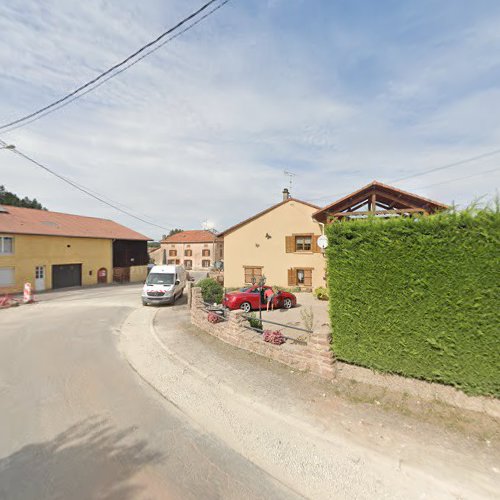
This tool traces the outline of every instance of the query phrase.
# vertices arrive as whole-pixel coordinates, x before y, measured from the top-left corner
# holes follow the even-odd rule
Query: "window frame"
[[[14,244],[15,238],[12,236],[0,236],[0,255],[13,255],[14,253]],[[5,240],[10,240],[10,250],[9,252],[5,251]]]
[[[209,259],[202,259],[202,267],[205,268],[210,268],[211,266],[211,260]],[[206,265],[204,264],[209,263]]]
[[[313,251],[313,234],[295,234],[293,235],[294,239],[294,249],[295,253],[305,253],[303,252],[312,253]],[[303,240],[302,244],[302,248],[298,248],[298,239],[302,239]],[[306,248],[306,238],[307,240],[308,238],[309,242],[308,244],[309,248]]]
[[[255,277],[257,283],[262,277],[264,273],[263,272],[263,266],[251,266],[245,265],[243,266],[244,272],[244,283],[247,284],[252,284],[252,280],[251,282],[252,277]],[[248,272],[250,269],[252,272]],[[258,273],[254,272],[256,271],[260,272]],[[249,280],[247,280],[247,277],[249,277]]]
[[[3,287],[10,287],[16,284],[16,270],[15,266],[0,266],[0,271],[3,270],[11,270],[12,272],[12,280],[8,283],[4,283],[0,282],[0,288]]]

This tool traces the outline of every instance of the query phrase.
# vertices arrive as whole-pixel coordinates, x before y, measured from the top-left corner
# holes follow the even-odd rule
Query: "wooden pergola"
[[[370,216],[387,217],[411,215],[416,214],[427,215],[437,211],[447,209],[447,205],[419,196],[373,180],[373,182],[319,210],[312,215],[319,222],[325,223],[344,218],[360,218]]]

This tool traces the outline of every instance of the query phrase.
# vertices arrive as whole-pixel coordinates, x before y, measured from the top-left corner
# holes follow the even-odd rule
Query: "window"
[[[0,267],[0,287],[5,286],[13,285],[15,282],[15,268],[13,267]]]
[[[203,249],[202,252],[202,256],[205,257],[210,256],[210,250],[208,249]]]
[[[0,237],[0,254],[12,254],[13,252],[13,246],[14,238],[12,237]]]
[[[202,267],[206,268],[210,267],[210,260],[202,260]]]
[[[187,249],[184,251],[184,255],[186,256],[190,256],[188,257],[192,256],[192,251],[191,249]]]
[[[157,284],[171,285],[174,284],[175,279],[175,275],[170,273],[169,274],[163,273],[150,273],[147,278],[146,283],[146,284],[150,285]]]
[[[167,261],[167,265],[175,265],[176,261],[175,259],[168,259]]]
[[[261,279],[263,272],[262,274],[263,267],[261,266],[244,266],[244,277],[245,283],[252,283],[252,278],[255,278],[256,283],[257,282]]]
[[[169,250],[169,256],[177,256],[177,251],[175,250]]]
[[[312,287],[312,274],[313,268],[293,268],[288,270],[288,282],[289,286],[297,286]]]
[[[192,269],[192,260],[185,260],[184,263],[185,268],[188,269]]]
[[[176,265],[180,265],[180,259],[176,259],[175,262]]]
[[[36,266],[35,271],[35,279],[43,279],[45,275],[44,270],[45,269],[44,266]],[[89,274],[92,275],[92,271],[91,270]]]
[[[303,251],[311,251],[312,245],[312,236],[301,235],[299,236],[295,236],[295,250],[296,252]]]

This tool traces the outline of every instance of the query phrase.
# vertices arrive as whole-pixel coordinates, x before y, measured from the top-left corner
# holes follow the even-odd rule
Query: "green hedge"
[[[194,286],[201,288],[202,296],[204,301],[212,304],[214,303],[221,304],[224,294],[224,290],[221,284],[214,279],[210,278],[206,278],[197,282]]]
[[[500,213],[497,208],[455,213],[443,213],[421,218],[371,219],[336,222],[328,226],[329,246],[327,250],[332,336],[332,347],[338,359],[379,370],[452,385],[472,394],[500,396]]]

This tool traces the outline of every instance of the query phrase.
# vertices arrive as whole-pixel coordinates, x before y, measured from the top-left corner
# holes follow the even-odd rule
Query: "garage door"
[[[81,264],[67,264],[63,265],[52,265],[52,289],[76,286],[81,286],[81,280],[82,276],[81,269]]]

